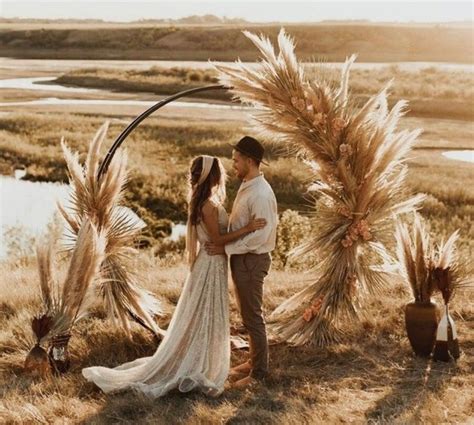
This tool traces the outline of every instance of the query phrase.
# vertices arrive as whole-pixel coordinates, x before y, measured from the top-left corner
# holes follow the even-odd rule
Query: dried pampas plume
[[[68,170],[72,190],[68,207],[57,205],[69,227],[69,250],[75,249],[80,223],[88,218],[106,237],[105,257],[100,269],[101,280],[99,284],[99,291],[103,299],[109,318],[129,335],[131,322],[137,322],[157,335],[164,335],[154,318],[162,313],[159,301],[149,292],[139,287],[137,275],[133,271],[132,258],[137,254],[133,244],[144,225],[132,211],[119,205],[127,180],[127,155],[125,151],[119,150],[104,174],[98,180],[97,176],[100,163],[100,148],[107,133],[108,123],[106,122],[98,131],[90,145],[84,167],[80,164],[77,153],[73,153],[62,140],[62,147]]]

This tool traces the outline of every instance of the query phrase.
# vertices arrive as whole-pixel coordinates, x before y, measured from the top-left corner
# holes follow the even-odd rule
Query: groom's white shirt
[[[240,239],[225,245],[225,251],[227,255],[251,253],[260,254],[271,252],[275,248],[276,240],[276,230],[278,222],[277,204],[275,195],[271,187],[262,174],[248,181],[242,183],[236,196],[232,209],[229,221],[229,231],[235,231],[247,225],[251,217],[260,218],[265,218],[267,222],[266,227],[248,234]]]

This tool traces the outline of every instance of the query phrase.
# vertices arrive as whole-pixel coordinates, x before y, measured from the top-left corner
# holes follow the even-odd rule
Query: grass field
[[[225,142],[235,140],[243,135],[241,123],[228,121],[204,122],[199,119],[149,118],[126,140],[130,155],[131,175],[127,201],[150,221],[152,233],[162,230],[163,224],[160,220],[184,221],[186,217],[185,201],[186,197],[186,172],[191,158],[201,153],[220,156],[229,170],[231,147]],[[430,194],[423,211],[434,220],[433,227],[447,231],[461,225],[466,245],[472,231],[472,216],[474,212],[474,185],[465,184],[474,180],[471,164],[446,159],[441,155],[442,149],[472,148],[474,128],[467,121],[406,118],[403,124],[409,128],[423,127],[425,131],[412,157],[409,178],[412,189]],[[0,115],[0,168],[4,174],[11,173],[14,165],[23,164],[28,167],[27,179],[67,182],[59,141],[61,136],[65,137],[70,146],[84,153],[91,138],[105,118],[80,114],[34,113]],[[275,191],[281,211],[288,208],[294,209],[303,213],[309,210],[304,196],[307,174],[304,167],[298,166],[297,160],[289,157],[277,146],[273,146],[268,156],[272,166],[264,171]],[[108,140],[112,141],[125,126],[122,122],[112,121]],[[230,203],[238,187],[238,181],[230,175],[228,190]]]
[[[130,393],[106,396],[81,377],[81,368],[93,365],[113,366],[140,356],[152,355],[156,348],[156,341],[136,326],[132,341],[106,323],[103,310],[98,307],[93,316],[79,324],[70,343],[73,365],[70,374],[42,381],[34,380],[23,373],[22,364],[33,342],[29,321],[39,308],[37,270],[34,258],[11,258],[0,263],[0,421],[7,424],[52,423],[110,424],[114,423],[191,424],[265,424],[360,423],[395,424],[442,423],[466,424],[471,422],[474,392],[474,307],[471,294],[461,293],[454,298],[452,314],[456,322],[463,355],[457,363],[438,363],[414,357],[405,334],[403,307],[412,298],[403,282],[390,281],[382,297],[368,299],[364,307],[365,318],[359,323],[348,323],[346,336],[342,342],[325,348],[292,348],[284,345],[272,346],[270,352],[271,376],[268,384],[257,386],[252,392],[229,389],[218,399],[208,399],[198,394],[171,394],[163,399],[152,401]],[[187,271],[179,255],[165,256],[160,248],[160,237],[169,231],[169,222],[185,220],[186,172],[190,159],[199,154],[218,155],[229,170],[231,149],[226,142],[234,141],[244,134],[245,115],[240,112],[216,112],[176,108],[146,120],[126,141],[132,174],[125,201],[147,222],[146,235],[153,245],[141,251],[136,260],[142,284],[163,301],[165,313],[160,325],[167,327]],[[427,193],[422,212],[437,239],[459,228],[461,232],[460,247],[462,258],[472,258],[474,249],[474,173],[472,164],[447,159],[440,154],[446,149],[474,149],[474,127],[471,120],[442,119],[430,114],[423,117],[408,117],[402,120],[402,128],[425,128],[409,160],[409,184],[413,192]],[[111,119],[107,147],[137,112],[138,108],[68,107],[0,107],[0,174],[10,174],[20,163],[27,166],[29,180],[67,181],[59,143],[62,135],[74,150],[79,150],[83,156],[94,133],[105,119]],[[268,141],[270,166],[264,170],[277,196],[280,212],[290,208],[306,216],[309,206],[303,195],[308,182],[305,167]],[[311,276],[293,269],[283,270],[276,262],[265,284],[264,311],[270,312],[285,299],[303,287]],[[233,295],[231,301],[231,323],[233,327],[241,326]],[[228,208],[238,187],[237,179],[230,177]],[[233,364],[244,359],[245,352],[233,351]],[[466,98],[473,100],[465,81]],[[17,99],[21,96],[12,92],[11,97]]]
[[[174,393],[161,400],[153,401],[128,393],[106,396],[81,378],[80,368],[98,364],[110,366],[155,352],[156,342],[136,327],[131,342],[118,331],[111,330],[99,308],[93,317],[80,323],[70,345],[74,367],[67,376],[37,382],[22,373],[22,363],[31,344],[30,318],[38,311],[37,274],[35,260],[11,260],[0,264],[0,273],[4,276],[0,288],[0,372],[1,388],[0,417],[3,423],[133,423],[167,424],[182,423],[281,423],[290,424],[313,423],[469,423],[474,391],[473,384],[474,310],[468,294],[460,294],[454,301],[454,313],[463,354],[457,364],[435,363],[413,357],[404,331],[403,307],[410,299],[407,288],[399,282],[392,282],[383,297],[369,300],[365,308],[367,316],[362,322],[347,324],[348,334],[344,342],[322,349],[275,346],[271,348],[271,377],[268,385],[244,392],[228,389],[219,399],[208,399],[198,394],[182,395]],[[175,219],[184,219],[184,175],[189,158],[199,153],[217,154],[228,158],[230,152],[223,141],[237,138],[241,127],[234,123],[208,123],[165,121],[156,124],[152,118],[128,143],[133,177],[127,198],[149,224],[165,216]],[[4,173],[14,163],[27,163],[31,178],[63,180],[65,176],[58,144],[60,134],[65,135],[71,146],[83,152],[103,118],[74,114],[31,114],[3,116],[0,121],[2,140],[0,148]],[[473,254],[474,178],[471,165],[444,159],[436,149],[418,149],[410,163],[410,183],[412,188],[430,194],[423,210],[437,236],[461,227],[461,251],[466,258]],[[142,251],[137,259],[142,283],[163,301],[167,315],[160,323],[165,327],[177,301],[186,271],[179,258],[161,260],[151,249]],[[303,190],[304,171],[291,160],[277,159],[275,153],[266,174],[277,193],[281,209],[288,207],[304,211],[299,193]],[[472,127],[460,121],[406,119],[406,126],[427,125],[427,132],[419,143],[421,148],[471,143]],[[273,269],[265,287],[265,310],[270,311],[286,298],[303,286],[308,276],[298,272]],[[234,301],[232,301],[232,326],[240,325]],[[233,353],[233,364],[243,359],[244,353],[237,351]],[[110,138],[124,125],[112,123]],[[230,198],[236,187],[236,182],[230,182]]]
[[[151,355],[156,348],[156,341],[135,327],[132,340],[128,340],[121,332],[111,329],[101,309],[78,326],[71,341],[72,371],[63,377],[40,381],[25,376],[22,370],[23,361],[32,344],[29,320],[39,307],[36,285],[37,275],[35,265],[33,261],[20,267],[12,262],[0,264],[2,300],[0,306],[0,374],[1,384],[0,419],[4,424],[35,423],[76,423],[99,424],[126,423],[171,424],[253,424],[402,423],[440,423],[469,424],[474,391],[472,370],[473,366],[474,332],[473,307],[464,294],[455,299],[453,315],[456,321],[463,354],[457,363],[438,363],[414,357],[404,331],[403,306],[410,298],[404,285],[393,281],[383,297],[368,300],[364,308],[367,317],[360,323],[348,323],[346,340],[323,349],[287,347],[283,345],[270,347],[271,376],[267,385],[260,385],[251,391],[227,389],[219,399],[208,399],[196,393],[185,395],[174,393],[153,402],[131,392],[107,396],[82,378],[80,372],[83,367],[94,365],[114,366],[137,357]],[[144,251],[137,259],[143,284],[162,300],[167,314],[161,324],[166,325],[177,301],[186,271],[184,265],[163,262]],[[308,276],[300,273],[272,270],[265,284],[265,310],[270,311],[284,299],[301,288]],[[238,313],[232,296],[231,320],[232,326],[239,326]],[[245,352],[234,351],[232,355],[233,364],[244,359]]]

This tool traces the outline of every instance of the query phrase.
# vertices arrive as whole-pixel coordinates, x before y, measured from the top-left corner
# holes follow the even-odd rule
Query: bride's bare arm
[[[202,209],[202,218],[212,243],[219,245],[224,245],[234,241],[256,230],[263,228],[266,224],[266,219],[258,219],[252,218],[248,224],[242,228],[238,230],[224,234],[220,234],[218,219],[218,208],[210,202],[206,202]]]

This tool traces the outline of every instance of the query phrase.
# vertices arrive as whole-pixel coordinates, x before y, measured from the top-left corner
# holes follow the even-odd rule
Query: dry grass
[[[0,421],[7,423],[184,423],[340,423],[352,421],[356,423],[469,423],[473,404],[474,306],[467,296],[459,294],[453,301],[453,309],[463,354],[457,364],[434,363],[413,357],[404,329],[402,308],[411,298],[408,288],[396,282],[378,300],[370,299],[366,305],[367,317],[359,324],[348,324],[350,333],[344,342],[324,349],[290,348],[282,345],[271,347],[272,376],[268,386],[258,386],[252,393],[228,390],[218,400],[207,399],[197,394],[171,394],[166,398],[152,402],[129,393],[106,397],[91,384],[86,383],[80,374],[82,367],[101,364],[110,366],[155,352],[156,342],[136,326],[133,330],[133,342],[122,334],[111,330],[104,311],[98,310],[92,318],[80,323],[71,341],[73,368],[70,375],[45,382],[31,380],[22,373],[22,364],[32,342],[29,320],[39,305],[37,267],[32,259],[20,265],[12,261],[0,264],[0,410]],[[161,216],[178,217],[185,195],[179,188],[184,182],[184,171],[190,157],[200,152],[229,157],[225,141],[235,139],[242,133],[242,122],[216,121],[216,113],[202,114],[198,119],[175,119],[152,118],[127,142],[132,167],[144,169],[143,180],[138,179],[134,190],[141,205]],[[449,160],[440,155],[443,148],[473,148],[474,129],[472,122],[449,120],[407,118],[401,123],[408,128],[425,128],[409,164],[409,182],[412,189],[429,194],[422,211],[437,239],[460,228],[459,247],[462,257],[474,256],[474,178],[472,164]],[[66,180],[59,144],[59,134],[64,135],[71,146],[85,154],[88,142],[103,121],[104,108],[65,111],[58,107],[45,114],[44,109],[1,117],[0,168],[6,174],[18,162],[27,163],[31,179]],[[184,265],[164,263],[143,250],[137,260],[142,279],[139,283],[160,297],[167,317],[159,324],[165,328],[178,299],[185,274]],[[299,191],[304,185],[303,170],[290,160],[271,156],[272,166],[265,171],[275,188],[280,206],[304,210]],[[302,274],[272,270],[265,285],[265,310],[269,312],[304,285]],[[113,121],[110,140],[124,127],[125,121]],[[239,317],[232,300],[231,319],[233,325],[240,325]],[[233,363],[243,359],[243,353],[233,352]],[[122,116],[124,108],[117,108],[113,115]],[[164,160],[170,156],[177,161],[173,164]],[[165,198],[165,203],[156,203],[156,198]]]
[[[13,262],[1,263],[0,270],[3,278],[0,288],[3,295],[0,311],[0,370],[1,388],[0,417],[3,423],[137,423],[169,424],[178,423],[283,423],[287,424],[320,423],[468,423],[474,389],[472,377],[474,328],[473,306],[462,296],[456,297],[453,308],[463,355],[457,363],[437,363],[413,357],[404,330],[402,306],[410,300],[408,288],[395,281],[381,298],[369,300],[366,309],[367,317],[359,324],[348,324],[349,335],[340,343],[323,349],[293,348],[284,345],[272,346],[270,351],[272,372],[268,385],[260,385],[251,391],[226,390],[219,399],[208,399],[197,393],[185,395],[175,393],[153,402],[130,392],[106,396],[82,378],[80,372],[83,367],[94,365],[113,366],[140,356],[151,355],[157,347],[154,339],[135,326],[131,342],[123,333],[110,329],[103,310],[97,310],[92,318],[81,322],[77,328],[70,345],[73,366],[69,375],[44,381],[35,381],[24,375],[22,368],[31,337],[28,320],[39,304],[35,263],[31,261],[26,267],[20,267]],[[177,301],[185,274],[185,265],[162,263],[143,251],[137,261],[140,265],[143,286],[162,298],[167,316],[163,324],[168,321]],[[267,312],[304,285],[305,275],[272,271],[265,285],[265,308]],[[233,325],[240,325],[238,314],[232,297],[231,320]],[[244,358],[244,352],[233,351],[233,364]]]

